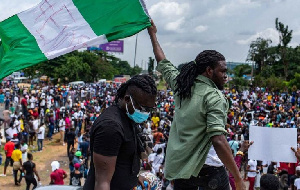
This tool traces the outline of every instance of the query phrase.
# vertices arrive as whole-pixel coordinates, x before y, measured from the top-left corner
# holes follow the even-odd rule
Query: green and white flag
[[[0,23],[0,80],[14,72],[54,58],[73,51],[79,49],[102,44],[131,36],[137,33],[151,25],[148,13],[143,0],[42,0],[37,6],[13,16],[1,22]]]

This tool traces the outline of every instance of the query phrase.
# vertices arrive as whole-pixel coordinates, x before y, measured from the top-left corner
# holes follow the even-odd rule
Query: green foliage
[[[280,40],[278,46],[279,53],[281,58],[281,62],[284,66],[284,71],[285,79],[289,78],[288,77],[288,65],[289,65],[287,56],[288,52],[287,53],[288,44],[291,42],[292,38],[292,34],[293,30],[289,30],[287,24],[286,26],[282,23],[278,21],[278,18],[276,18],[275,23],[276,30],[279,32],[279,36]]]
[[[47,61],[26,69],[24,71],[26,75],[32,77],[30,78],[40,77],[43,75],[56,79],[60,78],[62,82],[69,82],[73,81],[80,80],[87,82],[92,82],[96,81],[101,78],[104,78],[110,80],[116,75],[135,75],[141,73],[141,68],[137,66],[133,68],[129,66],[131,65],[127,61],[123,61],[116,57],[105,52],[101,51],[97,51],[93,52],[85,51],[81,52],[75,51],[70,53],[51,60]]]
[[[293,87],[296,86],[298,90],[299,88],[300,90],[300,73],[295,73],[294,78],[287,83],[288,86],[291,91]]]
[[[268,77],[264,77],[261,75],[256,75],[253,81],[253,84],[254,86],[267,87],[271,90],[274,91],[285,91],[286,87],[286,83],[285,82],[282,78],[278,77],[273,74],[272,75]]]
[[[232,71],[236,78],[237,77],[243,77],[243,75],[251,74],[252,68],[251,66],[246,64],[241,64],[243,65],[239,65],[234,68],[233,71]]]
[[[149,57],[148,67],[148,71],[149,75],[153,75],[154,65],[154,59],[151,57]]]
[[[249,85],[249,81],[242,77],[235,77],[229,82],[229,86],[232,86],[230,87],[234,86],[238,88],[238,89],[242,89],[248,86]]]

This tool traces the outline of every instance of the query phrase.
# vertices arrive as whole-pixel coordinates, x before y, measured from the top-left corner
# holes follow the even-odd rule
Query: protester
[[[64,179],[67,178],[67,173],[63,170],[59,168],[60,166],[59,162],[57,161],[53,161],[51,164],[52,169],[52,173],[50,174],[51,182],[50,180],[50,185],[64,185]]]
[[[14,179],[15,185],[20,186],[20,184],[22,180],[22,169],[21,171],[22,167],[22,152],[20,150],[20,144],[16,144],[15,147],[16,148],[12,153],[11,158],[13,161],[13,169]],[[20,172],[20,176],[18,180],[17,176],[18,178],[18,172]]]
[[[142,151],[139,147],[135,148],[137,145],[137,139],[135,123],[141,123],[147,120],[151,110],[155,105],[157,90],[154,80],[150,77],[146,75],[136,75],[126,82],[122,84],[117,93],[115,106],[108,107],[98,118],[95,122],[91,130],[90,149],[91,155],[90,171],[89,169],[88,177],[84,186],[84,190],[93,189],[97,190],[100,189],[131,189],[136,186],[138,180],[137,175],[140,169],[140,165],[139,156]]]
[[[81,164],[78,163],[74,164],[74,166],[75,170],[71,172],[70,176],[71,180],[70,181],[70,185],[75,186],[81,186],[81,180],[83,176],[83,175],[84,174],[79,171],[80,165]]]
[[[9,163],[12,168],[13,164],[13,159],[11,158],[12,154],[12,152],[13,152],[15,148],[15,144],[12,142],[11,141],[10,137],[6,137],[6,145],[5,143],[4,149],[6,157],[4,168],[4,173],[0,176],[4,176],[4,177],[6,176],[6,172],[7,168],[9,165]]]
[[[225,129],[227,111],[229,106],[221,92],[227,79],[227,68],[224,56],[217,52],[212,50],[207,50],[200,53],[195,60],[184,65],[180,72],[167,60],[157,40],[156,34],[157,30],[153,22],[152,26],[147,29],[153,46],[153,50],[158,64],[157,70],[161,72],[167,83],[176,94],[175,99],[175,120],[172,125],[167,150],[165,175],[167,179],[174,180],[174,190],[188,188],[197,190],[199,186],[205,188],[211,188],[212,181],[218,180],[212,184],[218,186],[213,189],[229,190],[229,183],[227,173],[224,166],[233,174],[236,183],[237,189],[244,189],[246,188],[235,163],[229,146],[225,136],[227,132]],[[199,153],[195,155],[195,151]],[[205,176],[205,180],[201,179]]]
[[[38,151],[40,151],[40,153],[43,149],[43,143],[45,136],[45,127],[44,123],[41,123],[41,125],[39,127],[37,135],[37,139],[38,139],[37,143],[38,147]]]
[[[33,187],[32,189],[34,189],[36,188],[38,184],[34,176],[35,175],[36,175],[39,182],[41,181],[40,177],[36,169],[36,165],[33,161],[33,155],[30,153],[28,153],[27,158],[28,156],[28,161],[24,162],[23,165],[22,170],[25,175],[26,186],[26,190],[29,190],[32,183]]]
[[[21,149],[20,149],[22,153],[22,159],[23,163],[27,161],[28,157],[27,154],[28,156],[28,146],[25,142],[23,138],[21,141]]]

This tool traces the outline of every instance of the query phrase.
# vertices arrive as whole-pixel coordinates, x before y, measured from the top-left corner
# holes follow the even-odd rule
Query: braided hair
[[[179,96],[180,100],[180,107],[182,99],[191,98],[191,93],[193,85],[195,80],[198,75],[203,74],[208,66],[213,69],[219,64],[219,61],[225,61],[225,57],[220,53],[214,50],[205,50],[198,55],[195,60],[184,65],[181,70],[179,75],[176,78],[176,84],[174,92]]]
[[[116,103],[121,99],[123,99],[125,95],[127,90],[130,86],[134,86],[149,94],[153,95],[157,95],[157,88],[155,82],[151,76],[147,75],[143,74],[145,75],[136,75],[134,76],[129,80],[121,85],[119,89],[117,90],[117,94],[115,99]]]

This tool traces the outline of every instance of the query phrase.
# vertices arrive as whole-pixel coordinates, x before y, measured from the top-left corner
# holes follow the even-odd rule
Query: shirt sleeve
[[[175,79],[179,73],[178,69],[169,61],[165,59],[161,61],[160,61],[156,69],[161,73],[167,83],[171,88],[174,92],[175,89],[176,81]]]
[[[227,115],[227,103],[224,98],[222,98],[220,94],[219,94],[215,88],[212,92],[208,93],[206,100],[207,120],[207,128],[206,132],[208,133],[209,137],[210,138],[214,136],[225,134],[227,134],[227,131],[225,130]]]
[[[100,126],[95,126],[98,128],[95,130],[94,139],[94,144],[93,151],[98,154],[100,154],[104,156],[117,156],[119,151],[119,149],[123,141],[121,130],[119,125],[112,121],[110,121],[106,120],[108,121],[103,121],[98,124]]]

